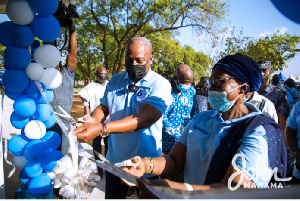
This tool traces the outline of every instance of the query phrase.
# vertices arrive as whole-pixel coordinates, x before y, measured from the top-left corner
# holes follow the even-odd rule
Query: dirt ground
[[[73,102],[73,104],[71,112],[71,116],[74,118],[78,118],[83,116],[84,114],[83,105],[81,99],[76,95],[74,95]]]

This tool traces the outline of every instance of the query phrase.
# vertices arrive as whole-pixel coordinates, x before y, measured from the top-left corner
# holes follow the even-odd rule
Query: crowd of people
[[[102,66],[97,68],[95,74],[95,80],[82,89],[79,93],[84,109],[83,125],[73,131],[79,142],[88,142],[93,140],[93,149],[104,155],[112,164],[117,163],[130,159],[134,163],[140,162],[138,166],[126,166],[121,169],[142,178],[149,185],[161,185],[176,189],[191,191],[224,187],[235,186],[242,182],[242,187],[247,186],[261,188],[265,188],[272,182],[277,182],[272,171],[277,167],[279,178],[293,178],[284,184],[300,183],[300,172],[300,112],[299,89],[292,79],[288,79],[283,85],[280,81],[279,76],[275,74],[271,80],[271,61],[256,61],[242,54],[229,55],[224,57],[214,65],[210,77],[201,77],[197,85],[193,86],[193,70],[186,64],[180,64],[176,69],[172,78],[168,80],[152,70],[151,66],[153,59],[151,41],[144,37],[134,37],[128,41],[125,50],[125,71],[114,75],[109,79],[108,70]],[[126,198],[130,189],[120,179],[109,172],[105,172],[106,183],[105,192],[105,198],[119,199]],[[66,73],[72,75],[74,70],[69,62]],[[105,151],[102,150],[105,143]]]

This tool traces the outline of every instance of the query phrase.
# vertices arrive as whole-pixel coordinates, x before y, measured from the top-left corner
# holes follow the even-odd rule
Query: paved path
[[[0,164],[0,180],[1,182],[1,178],[2,170],[3,169],[4,169],[5,187],[5,197],[1,197],[1,195],[0,195],[0,199],[6,198],[7,199],[13,199],[16,190],[21,184],[18,177],[21,170],[20,168],[16,168],[15,172],[11,178],[6,178],[9,173],[13,168],[13,167],[7,164],[4,159],[3,164],[4,168],[3,168],[1,163]],[[6,133],[3,133],[3,146],[4,144],[4,138],[7,138],[8,140],[15,135],[19,135],[21,131],[20,129],[17,129],[12,126],[10,122],[10,116],[13,111],[13,101],[6,96],[5,96],[3,101],[4,105],[3,114],[3,118],[2,119],[7,131]],[[93,191],[88,197],[88,199],[104,199],[105,179],[106,178],[101,178],[100,182],[97,183],[97,187],[95,187]],[[82,156],[93,157],[92,151],[92,147],[89,144],[85,143],[80,143],[78,148],[79,150],[79,156]],[[10,162],[12,158],[12,154],[8,153],[8,159]],[[0,192],[1,194],[1,188],[3,192],[3,187],[0,182]],[[55,200],[56,199],[60,199],[59,198],[54,195]],[[2,155],[2,151],[0,146],[0,152]],[[80,157],[79,160],[80,162]]]

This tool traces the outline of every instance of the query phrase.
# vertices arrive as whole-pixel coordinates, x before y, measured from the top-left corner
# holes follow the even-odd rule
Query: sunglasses
[[[129,91],[134,92],[134,93],[138,91],[137,90],[139,89],[139,87],[134,85],[135,84],[129,84],[128,87]]]
[[[213,87],[220,88],[221,87],[223,83],[230,79],[234,79],[236,77],[228,77],[230,78],[216,79],[209,79],[208,81],[210,86],[215,86]]]

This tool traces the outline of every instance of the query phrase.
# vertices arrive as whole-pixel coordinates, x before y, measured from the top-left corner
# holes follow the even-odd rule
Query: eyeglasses
[[[139,87],[134,85],[135,84],[130,84],[129,83],[128,88],[131,92],[135,92],[134,93],[138,91]]]
[[[230,78],[216,79],[209,79],[208,81],[210,86],[213,86],[217,88],[221,87],[221,85],[225,82],[230,79],[234,79],[236,77],[228,77]]]

